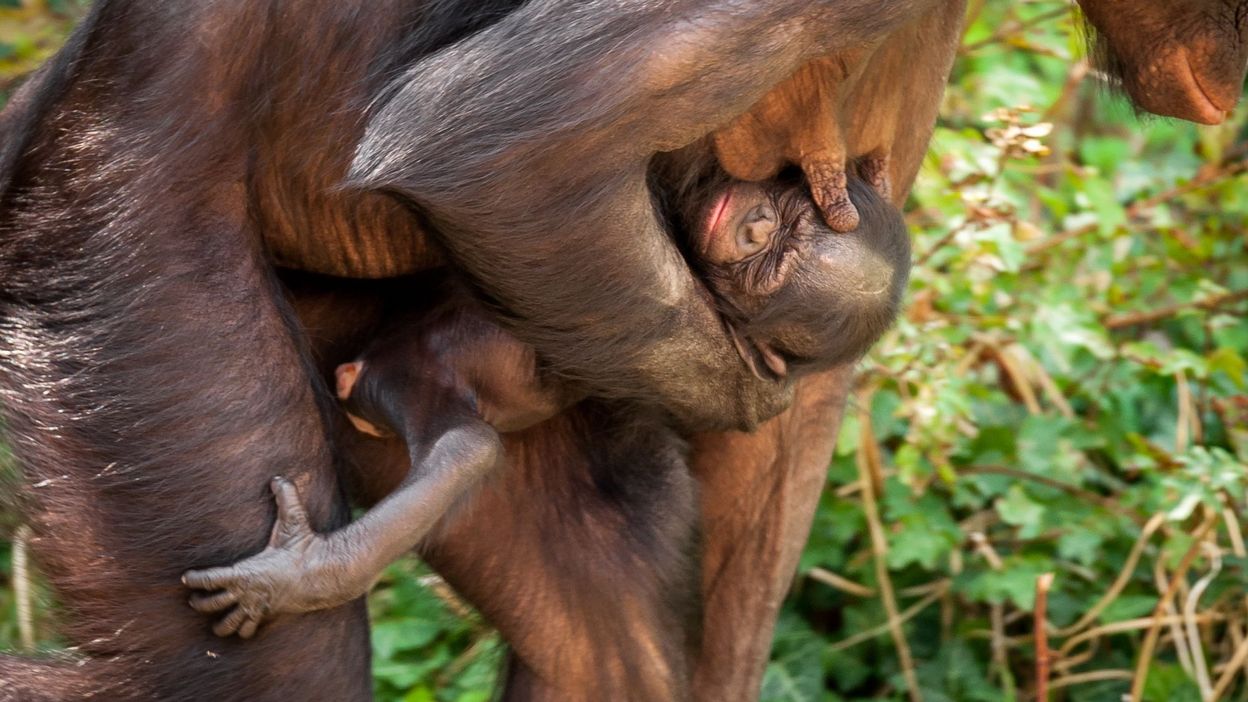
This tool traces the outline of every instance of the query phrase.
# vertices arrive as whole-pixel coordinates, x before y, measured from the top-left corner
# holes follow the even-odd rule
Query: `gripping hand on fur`
[[[337,606],[365,593],[368,583],[361,585],[348,576],[352,569],[343,559],[334,555],[331,540],[312,530],[306,511],[295,486],[285,478],[277,477],[270,484],[278,505],[277,521],[273,528],[268,546],[264,551],[231,566],[187,571],[182,578],[183,584],[197,591],[189,601],[191,608],[205,614],[225,614],[212,628],[216,635],[226,637],[236,634],[245,639],[253,637],[261,623],[278,615],[307,612]]]

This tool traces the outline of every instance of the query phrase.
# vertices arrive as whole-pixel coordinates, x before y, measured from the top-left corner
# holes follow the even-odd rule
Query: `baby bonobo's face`
[[[706,225],[701,231],[700,253],[707,263],[724,264],[737,262],[759,253],[770,246],[780,226],[778,210],[767,190],[755,183],[735,182],[729,184],[707,204]]]
[[[804,237],[816,217],[812,202],[801,184],[783,184],[772,181],[760,184],[741,181],[730,181],[708,195],[692,224],[696,253],[713,289],[736,306],[748,308],[782,286],[796,259]]]
[[[694,243],[706,281],[718,299],[742,357],[759,376],[784,377],[794,370],[815,370],[854,361],[873,344],[894,319],[910,268],[909,238],[899,213],[862,182],[851,178],[849,192],[862,217],[857,229],[844,233],[834,232],[823,223],[804,183],[770,181],[758,184],[733,181],[709,198]]]

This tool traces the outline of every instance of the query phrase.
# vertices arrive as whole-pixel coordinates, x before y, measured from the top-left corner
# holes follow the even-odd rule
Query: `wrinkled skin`
[[[1248,62],[1248,0],[1078,0],[1088,22],[1095,29],[1094,52],[1100,65],[1119,81],[1137,107],[1151,113],[1207,124],[1220,124],[1234,108],[1240,96]]]

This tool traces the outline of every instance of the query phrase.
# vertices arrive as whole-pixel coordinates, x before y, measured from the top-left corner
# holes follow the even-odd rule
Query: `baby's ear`
[[[364,365],[364,361],[356,361],[338,366],[335,371],[336,389],[336,395],[339,400],[345,401],[350,399],[355,385],[362,370]]]
[[[768,368],[779,378],[785,378],[787,375],[787,364],[783,357],[769,344],[760,342],[755,342],[755,346]]]
[[[783,358],[768,344],[756,342],[742,335],[731,322],[727,326],[737,352],[755,376],[761,380],[779,381],[787,377],[787,365]],[[770,373],[763,373],[763,364]]]

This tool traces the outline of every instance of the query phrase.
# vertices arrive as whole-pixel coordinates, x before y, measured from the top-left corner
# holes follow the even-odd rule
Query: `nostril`
[[[775,224],[769,221],[763,220],[747,225],[747,235],[750,241],[754,243],[766,243],[775,229]]]

